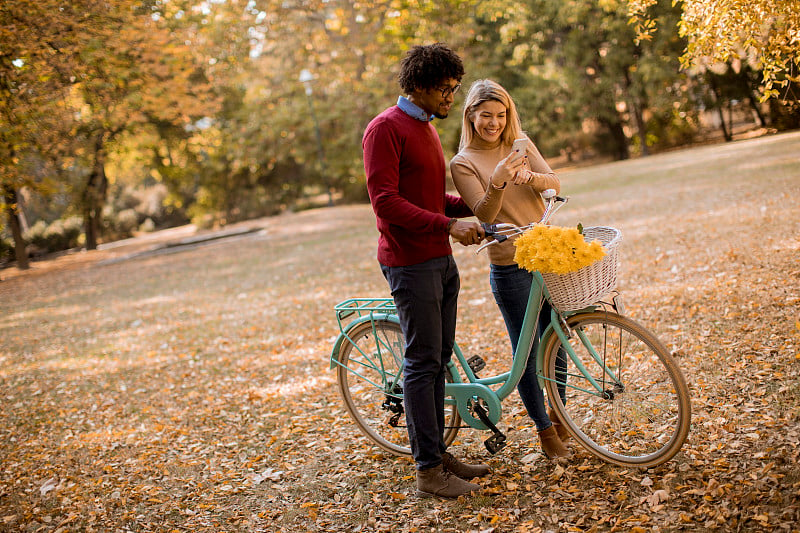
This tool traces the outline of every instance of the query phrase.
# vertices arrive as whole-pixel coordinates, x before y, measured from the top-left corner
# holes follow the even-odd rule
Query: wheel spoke
[[[637,323],[613,313],[597,312],[574,315],[568,319],[569,328],[577,333],[570,340],[570,349],[600,390],[596,390],[572,358],[568,358],[566,385],[557,382],[556,363],[560,343],[554,334],[548,341],[544,364],[548,396],[576,437],[588,450],[604,459],[618,464],[652,466],[668,460],[679,450],[688,432],[690,412],[688,390],[680,370],[660,342]],[[566,401],[562,402],[559,393],[559,384],[565,392]]]
[[[410,455],[410,448],[403,404],[403,380],[402,365],[405,342],[399,325],[391,321],[379,320],[373,323],[367,322],[358,325],[348,332],[348,342],[344,342],[339,354],[338,383],[345,406],[362,433],[383,449],[398,455]],[[447,403],[445,407],[445,441],[448,445],[455,437],[460,425],[460,420],[454,403]]]

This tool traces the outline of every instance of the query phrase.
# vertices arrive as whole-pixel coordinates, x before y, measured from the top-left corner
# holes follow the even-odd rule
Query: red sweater
[[[380,234],[378,245],[378,261],[385,266],[406,266],[421,263],[430,259],[452,254],[447,226],[450,218],[472,216],[472,212],[462,199],[445,193],[445,180],[446,166],[438,133],[431,123],[420,121],[408,115],[396,105],[376,116],[367,127],[362,142],[368,191]]]

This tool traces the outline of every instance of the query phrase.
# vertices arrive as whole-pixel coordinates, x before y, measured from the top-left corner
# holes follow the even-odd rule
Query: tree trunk
[[[634,118],[637,128],[637,135],[638,135],[641,147],[641,156],[649,156],[649,149],[647,143],[646,126],[643,117],[643,110],[638,102],[634,101],[632,105]]]
[[[727,130],[723,106],[717,85],[713,74],[710,74],[707,78],[715,99],[715,107],[718,113],[721,127],[725,141],[728,142],[732,141],[732,134]]]
[[[732,136],[728,130],[726,124],[723,107],[719,105],[716,108],[718,112],[720,122],[720,126],[722,130],[725,141],[728,142],[732,141]]]
[[[755,87],[758,86],[751,81],[751,69],[745,66],[739,74],[738,78],[741,84],[742,92],[747,95],[746,98],[750,107],[754,114],[758,125],[763,128],[767,126],[767,121],[758,103],[758,99],[755,95]]]
[[[733,136],[734,132],[734,124],[733,109],[733,105],[731,100],[728,100],[728,125],[731,136]]]
[[[22,270],[29,268],[26,244],[22,236],[22,225],[20,219],[20,212],[17,191],[12,187],[4,184],[3,193],[6,205],[6,211],[8,215],[8,221],[13,237],[17,267]]]
[[[611,129],[616,143],[616,156],[620,160],[630,159],[629,145],[629,141],[623,129],[623,125],[619,120],[613,124]]]
[[[628,145],[628,140],[624,132],[623,126],[621,121],[617,119],[616,120],[600,119],[601,124],[607,129],[610,134],[613,141],[613,148],[612,153],[615,160],[623,160],[631,158]]]
[[[643,90],[639,90],[631,76],[629,70],[625,70],[625,90],[628,95],[629,102],[637,130],[637,135],[639,139],[641,147],[641,155],[645,156],[649,155],[649,150],[647,144],[646,125],[644,119],[644,111],[646,107],[646,102],[647,98]]]
[[[755,97],[751,95],[747,98],[750,106],[757,118],[757,122],[759,126],[763,128],[767,126],[766,120],[761,110]]]
[[[105,168],[105,158],[104,133],[99,133],[95,141],[95,161],[87,182],[83,197],[83,204],[84,228],[86,240],[86,250],[93,250],[97,248],[103,207],[105,203],[108,184]]]

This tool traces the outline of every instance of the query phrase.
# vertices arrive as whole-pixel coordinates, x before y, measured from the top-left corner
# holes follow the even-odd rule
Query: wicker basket
[[[581,309],[596,302],[603,296],[615,288],[617,279],[618,251],[618,246],[622,238],[621,232],[615,228],[598,226],[584,228],[584,236],[587,242],[599,240],[608,252],[603,258],[577,271],[565,274],[542,273],[547,288],[551,298],[551,302],[560,312],[566,312]]]

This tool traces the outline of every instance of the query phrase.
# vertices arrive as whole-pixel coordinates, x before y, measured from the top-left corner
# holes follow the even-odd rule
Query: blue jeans
[[[516,265],[498,265],[492,264],[490,268],[490,284],[496,302],[504,319],[512,347],[512,353],[516,353],[517,346],[521,331],[532,283],[532,274]],[[551,306],[547,301],[543,301],[528,361],[517,389],[529,415],[539,431],[547,430],[552,424],[547,413],[543,392],[536,375],[536,354],[542,333],[550,322]],[[566,367],[565,354],[561,348],[556,366],[564,372]],[[562,400],[565,394],[561,391]]]
[[[404,370],[404,403],[411,450],[418,469],[422,470],[440,465],[446,447],[444,440],[445,421],[444,409],[446,365],[451,359],[455,338],[458,293],[460,288],[459,272],[452,255],[409,266],[397,267],[380,266],[389,284],[405,339]]]

